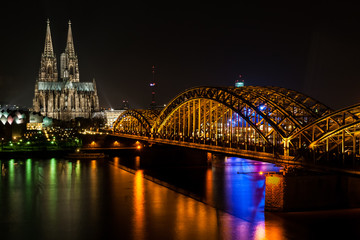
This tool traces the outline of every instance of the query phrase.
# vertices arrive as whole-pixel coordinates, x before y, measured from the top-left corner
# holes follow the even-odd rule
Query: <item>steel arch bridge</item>
[[[197,87],[186,90],[175,97],[162,111],[150,110],[129,110],[120,115],[113,127],[114,132],[153,139],[163,140],[171,143],[185,143],[189,146],[194,145],[195,147],[208,146],[252,152],[265,152],[279,155],[296,157],[303,151],[313,152],[317,159],[332,154],[350,154],[356,157],[360,156],[360,104],[345,108],[337,111],[333,111],[323,104],[301,93],[288,89],[276,87],[266,87],[248,86],[243,88],[225,87]]]

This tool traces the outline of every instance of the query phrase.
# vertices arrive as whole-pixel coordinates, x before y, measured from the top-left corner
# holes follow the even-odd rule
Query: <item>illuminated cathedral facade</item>
[[[67,41],[64,53],[60,54],[60,69],[58,69],[56,56],[54,53],[50,29],[50,23],[47,19],[47,25],[44,50],[41,56],[40,68],[38,78],[36,79],[34,96],[33,101],[33,111],[38,112],[45,116],[56,119],[68,121],[77,117],[90,118],[93,112],[99,111],[99,103],[95,80],[91,82],[80,82],[79,68],[78,63],[78,58],[75,52],[71,26],[71,22],[68,23],[68,30]]]

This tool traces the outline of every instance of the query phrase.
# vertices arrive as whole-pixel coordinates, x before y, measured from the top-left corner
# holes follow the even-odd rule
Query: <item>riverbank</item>
[[[0,158],[2,159],[6,159],[21,158],[19,159],[26,158],[44,158],[59,157],[63,157],[67,155],[69,153],[74,151],[74,149],[58,150],[49,150],[43,149],[45,150],[41,150],[21,151],[0,151]]]
[[[123,154],[130,154],[130,155],[140,153],[136,147],[114,147],[112,148],[77,148],[55,149],[49,149],[43,148],[45,149],[31,150],[14,150],[0,151],[0,159],[10,159],[17,158],[21,159],[34,158],[63,158],[69,155],[69,153],[73,153],[77,150],[84,153],[103,153],[110,156],[119,154],[119,150]]]

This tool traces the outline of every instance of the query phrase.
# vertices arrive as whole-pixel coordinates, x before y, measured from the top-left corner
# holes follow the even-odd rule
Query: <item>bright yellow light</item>
[[[97,168],[97,164],[96,160],[92,160],[91,163],[91,167],[92,169],[96,169]]]
[[[268,183],[272,185],[279,185],[281,180],[279,176],[273,175],[271,175],[267,177],[267,183]]]
[[[263,172],[261,171],[258,173],[261,175],[263,175]]]
[[[138,144],[137,149],[141,149],[141,146],[139,145]]]

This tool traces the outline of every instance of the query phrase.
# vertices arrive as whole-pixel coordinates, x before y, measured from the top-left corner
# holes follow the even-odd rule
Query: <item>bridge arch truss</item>
[[[141,136],[150,136],[152,124],[157,117],[159,113],[159,111],[155,110],[127,110],[120,115],[114,123],[113,130],[116,132]]]
[[[289,138],[290,143],[298,149],[310,149],[313,153],[314,157],[318,159],[325,158],[329,158],[329,154],[336,155],[345,155],[360,156],[360,104],[356,104],[323,116],[317,119],[303,128],[293,133]]]
[[[287,139],[295,131],[301,128],[310,122],[330,111],[326,106],[302,94],[293,91],[280,88],[264,87],[244,87],[240,88],[226,87],[197,87],[185,91],[174,98],[158,116],[155,121],[151,131],[154,138],[197,143],[249,150],[283,153],[285,155],[289,155],[289,145]]]

